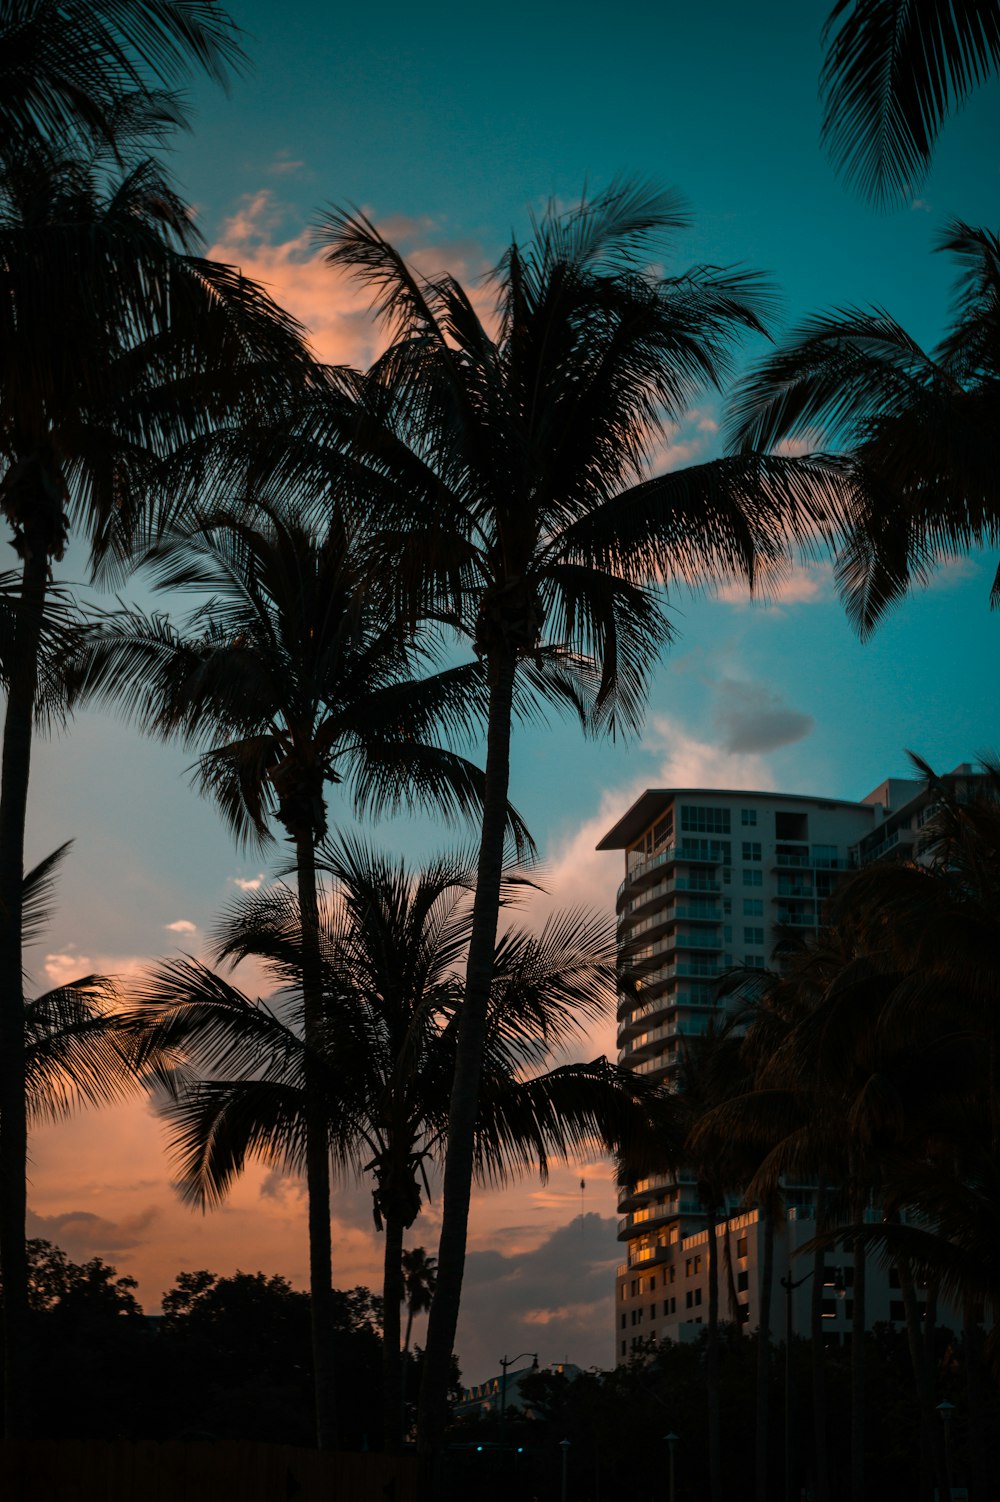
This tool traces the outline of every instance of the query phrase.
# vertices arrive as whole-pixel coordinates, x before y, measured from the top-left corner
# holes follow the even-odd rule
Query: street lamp
[[[669,1448],[669,1502],[676,1502],[675,1479],[675,1448],[678,1438],[677,1433],[671,1432],[664,1437]]]
[[[500,1415],[500,1442],[502,1447],[505,1442],[505,1424],[507,1377],[509,1367],[526,1356],[532,1356],[532,1363],[531,1370],[538,1371],[538,1353],[523,1352],[511,1358],[505,1356],[500,1358],[500,1364],[502,1371]]]
[[[560,1442],[561,1456],[561,1502],[567,1502],[567,1477],[568,1455],[571,1443],[568,1439],[564,1439]]]
[[[951,1447],[951,1425],[956,1407],[945,1399],[936,1407],[942,1421],[944,1430],[945,1479],[946,1496],[949,1502],[953,1498]]]

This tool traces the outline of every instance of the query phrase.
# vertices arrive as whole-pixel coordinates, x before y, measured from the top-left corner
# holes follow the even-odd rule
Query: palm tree
[[[404,1282],[404,1299],[407,1309],[407,1322],[403,1347],[404,1361],[409,1351],[414,1316],[429,1311],[436,1285],[436,1258],[428,1254],[424,1247],[417,1247],[404,1251],[401,1258]]]
[[[95,561],[126,552],[130,527],[149,495],[156,463],[176,442],[202,432],[238,401],[249,411],[252,396],[272,392],[309,367],[298,329],[252,282],[193,253],[197,237],[187,211],[154,163],[141,163],[120,179],[108,178],[97,163],[62,157],[37,146],[8,159],[0,184],[0,502],[21,566],[20,591],[11,639],[0,782],[0,908],[8,915],[0,936],[0,971],[7,1003],[0,1010],[0,1267],[6,1292],[4,1309],[7,1421],[12,1434],[21,1425],[19,1365],[27,1313],[24,1249],[24,1064],[21,1022],[21,888],[32,729],[39,693],[39,666],[53,562],[61,558],[71,525],[88,535]],[[247,377],[251,369],[262,372],[255,392]]]
[[[330,1367],[332,1307],[329,1165],[321,1080],[310,1078],[318,1060],[323,1007],[316,852],[327,832],[326,787],[343,782],[357,813],[421,804],[448,817],[480,812],[483,774],[465,759],[428,739],[438,729],[461,734],[472,724],[478,665],[417,678],[411,675],[431,660],[434,642],[427,632],[407,640],[365,577],[355,536],[339,509],[331,509],[321,530],[292,512],[262,505],[254,511],[222,510],[164,539],[148,561],[156,587],[208,596],[181,632],[159,617],[119,611],[78,658],[80,691],[118,704],[147,730],[199,747],[196,784],[216,800],[239,840],[268,842],[276,820],[292,845],[303,934],[303,994],[305,1041],[312,1314],[320,1444],[332,1444],[335,1431],[334,1375]],[[529,836],[515,813],[506,810],[506,827],[519,850],[527,848]]]
[[[215,0],[192,5],[188,0],[37,0],[19,0],[0,11],[0,160],[30,144],[77,148],[83,143],[118,149],[138,125],[181,123],[183,115],[177,96],[163,92],[200,70],[222,84],[245,62],[236,25]],[[135,109],[144,102],[153,112]]]
[[[805,321],[778,352],[760,364],[739,386],[733,408],[732,439],[745,451],[764,450],[788,438],[816,442],[816,427],[822,430],[821,442],[841,451],[827,462],[854,491],[853,510],[836,570],[850,619],[864,638],[913,582],[924,583],[941,560],[1000,543],[1000,507],[997,488],[1000,457],[995,416],[1000,385],[1000,241],[993,233],[957,222],[948,227],[939,247],[954,255],[961,269],[952,324],[935,350],[926,353],[886,311],[843,309]],[[1000,571],[990,597],[994,608],[1000,601]]]
[[[471,929],[471,871],[463,860],[442,859],[417,875],[355,842],[344,841],[325,852],[336,882],[332,899],[321,903],[322,1015],[311,1046],[302,1027],[305,936],[297,901],[286,888],[245,899],[229,912],[220,929],[220,958],[258,958],[286,993],[282,999],[254,1003],[203,965],[186,959],[159,967],[140,994],[146,1014],[154,1015],[152,1036],[162,1046],[185,1050],[211,1077],[181,1084],[167,1106],[183,1193],[201,1204],[218,1202],[250,1157],[300,1170],[309,1128],[309,1089],[317,1097],[328,1149],[346,1172],[370,1177],[376,1226],[384,1232],[384,1421],[387,1446],[398,1444],[401,1412],[400,1307],[406,1295],[402,1238],[420,1214],[428,1164],[439,1163],[445,1141],[457,1022],[462,1006],[462,961]],[[608,924],[575,913],[552,918],[538,937],[512,927],[499,941],[494,972],[476,1151],[476,1176],[499,1184],[533,1167],[545,1175],[551,1156],[563,1159],[601,1136],[618,1145],[645,1125],[644,1090],[631,1074],[600,1061],[531,1073],[578,1038],[612,994],[613,936]]]
[[[824,42],[827,47],[820,87],[825,99],[822,135],[838,168],[878,205],[914,193],[929,169],[933,148],[944,119],[1000,67],[1000,14],[991,0],[837,0],[825,25]]]
[[[436,1296],[429,1321],[420,1426],[425,1457],[439,1442],[464,1263],[479,1079],[499,904],[513,706],[526,691],[544,689],[539,670],[571,659],[591,675],[589,729],[633,730],[639,723],[647,674],[669,634],[652,577],[686,585],[734,576],[755,582],[767,576],[781,555],[787,529],[811,530],[817,515],[801,473],[780,458],[739,459],[648,479],[650,462],[667,423],[680,418],[700,390],[720,382],[737,336],[761,331],[769,295],[757,275],[702,266],[669,278],[648,271],[662,237],[686,222],[677,198],[645,187],[618,185],[565,214],[550,205],[527,247],[513,241],[491,279],[497,311],[488,327],[454,277],[421,277],[362,215],[332,214],[320,232],[330,262],[366,284],[394,343],[356,392],[358,414],[349,438],[351,455],[381,484],[378,553],[405,615],[432,608],[469,642],[484,668],[488,694],[486,797],[476,878],[476,904],[452,1103]]]

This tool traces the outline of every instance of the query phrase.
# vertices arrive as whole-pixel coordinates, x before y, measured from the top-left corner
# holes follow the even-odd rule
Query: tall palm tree
[[[8,916],[0,934],[0,970],[6,1002],[0,1010],[0,1265],[6,1293],[4,1307],[7,1423],[11,1434],[20,1428],[23,1385],[19,1372],[27,1312],[27,1271],[24,1256],[24,1063],[21,1021],[21,888],[32,731],[52,564],[62,557],[69,529],[75,525],[90,539],[95,559],[126,551],[130,526],[148,498],[155,464],[176,442],[202,432],[238,402],[250,410],[249,370],[259,371],[258,399],[309,367],[298,329],[260,289],[232,270],[196,255],[197,236],[187,211],[155,164],[142,162],[120,179],[109,178],[94,161],[67,158],[35,146],[6,160],[0,185],[0,506],[21,564],[20,592],[11,639],[0,782],[0,907]]]
[[[302,1025],[305,939],[298,903],[285,888],[243,900],[228,914],[220,930],[220,954],[239,961],[253,955],[285,992],[267,1005],[252,1001],[194,960],[161,966],[140,993],[159,1045],[188,1049],[193,1062],[211,1070],[209,1079],[181,1085],[167,1106],[183,1191],[198,1203],[217,1203],[249,1157],[301,1169],[306,1149],[311,1088],[316,1094],[328,1149],[346,1172],[370,1177],[376,1226],[384,1232],[384,1423],[387,1446],[398,1444],[401,1409],[400,1307],[405,1295],[403,1237],[420,1214],[427,1165],[440,1162],[446,1133],[457,1024],[462,1005],[462,961],[471,930],[471,871],[464,860],[442,859],[417,875],[357,843],[343,841],[326,853],[336,882],[331,900],[321,903],[322,1012],[311,1044]],[[545,1175],[551,1156],[562,1159],[602,1136],[615,1146],[645,1125],[642,1084],[604,1061],[544,1069],[553,1051],[562,1051],[599,1015],[612,992],[613,933],[605,922],[569,913],[551,920],[538,937],[511,927],[499,941],[493,978],[484,1080],[476,1138],[476,1176],[499,1183],[534,1167]]]
[[[78,658],[80,692],[116,703],[147,730],[197,747],[196,784],[216,801],[240,840],[268,842],[275,821],[292,846],[302,933],[312,1320],[320,1444],[332,1445],[335,1433],[328,1138],[317,1059],[323,1020],[323,990],[316,852],[327,832],[327,788],[342,782],[356,813],[382,813],[418,803],[448,817],[478,814],[482,806],[483,774],[467,760],[433,742],[435,732],[463,733],[473,725],[478,665],[414,677],[434,656],[430,633],[406,638],[363,572],[357,538],[338,508],[318,528],[287,508],[260,506],[255,510],[221,510],[164,539],[148,561],[156,587],[208,597],[181,631],[159,617],[119,611]],[[530,842],[520,819],[508,808],[505,827],[520,850]]]
[[[913,583],[924,583],[943,558],[959,556],[974,548],[1000,545],[1000,451],[996,416],[1000,394],[1000,241],[994,233],[955,222],[946,230],[939,247],[953,254],[960,266],[954,314],[948,331],[935,350],[926,353],[885,310],[843,309],[805,321],[775,354],[760,363],[739,385],[733,407],[732,437],[743,451],[763,451],[786,439],[805,439],[838,451],[826,461],[854,491],[853,507],[836,570],[850,619],[864,638]],[[992,588],[991,605],[1000,604],[1000,570]]]
[[[993,0],[836,0],[823,32],[827,51],[821,75],[821,93],[825,96],[822,134],[837,167],[879,205],[914,193],[929,169],[933,148],[944,120],[979,85],[1000,69],[1000,15]]]
[[[513,241],[490,279],[497,312],[486,322],[454,277],[424,278],[360,215],[331,214],[320,231],[330,262],[366,284],[393,344],[357,392],[358,415],[349,437],[353,457],[381,482],[379,557],[398,587],[401,612],[433,608],[462,635],[484,665],[488,691],[486,798],[477,868],[475,913],[452,1101],[437,1293],[429,1321],[420,1426],[425,1457],[440,1441],[465,1254],[478,1091],[503,862],[503,817],[509,785],[512,706],[546,664],[581,655],[591,674],[590,729],[632,730],[639,722],[647,676],[669,634],[652,578],[688,585],[733,576],[757,582],[777,563],[788,530],[812,528],[818,515],[799,472],[778,457],[740,460],[647,478],[663,429],[726,373],[736,337],[761,331],[770,295],[755,274],[700,266],[674,278],[649,270],[664,236],[686,223],[677,198],[645,187],[618,184],[566,214],[550,205],[526,246]]]

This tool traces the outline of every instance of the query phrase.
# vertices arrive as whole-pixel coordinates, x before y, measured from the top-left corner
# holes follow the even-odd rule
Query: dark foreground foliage
[[[704,1341],[695,1345],[662,1345],[651,1355],[609,1372],[592,1370],[571,1381],[559,1373],[541,1372],[522,1380],[522,1400],[531,1417],[508,1407],[505,1444],[501,1444],[496,1414],[455,1424],[442,1468],[443,1496],[450,1502],[473,1495],[481,1502],[510,1498],[558,1498],[561,1493],[562,1441],[566,1439],[567,1494],[575,1502],[621,1502],[669,1497],[669,1434],[674,1433],[676,1502],[702,1502],[708,1471]],[[869,1497],[921,1497],[920,1426],[904,1332],[881,1324],[866,1338],[866,1387],[869,1419],[866,1476]],[[723,1496],[735,1499],[749,1495],[753,1470],[757,1341],[723,1325],[721,1371]],[[837,1502],[849,1498],[850,1351],[832,1348],[827,1352],[831,1432],[844,1440],[831,1446],[831,1496]],[[928,1358],[933,1362],[941,1395],[955,1404],[954,1463],[956,1478],[966,1475],[966,1405],[961,1343],[947,1331],[939,1330]],[[796,1474],[812,1486],[811,1344],[793,1341],[791,1379]],[[773,1496],[783,1496],[785,1350],[779,1344],[771,1355],[770,1452],[775,1457]],[[994,1436],[992,1475],[1000,1468],[997,1404],[993,1401],[990,1428]]]

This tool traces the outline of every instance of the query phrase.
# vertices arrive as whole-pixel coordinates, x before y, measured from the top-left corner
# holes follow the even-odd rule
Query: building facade
[[[617,1039],[620,1063],[667,1085],[677,1068],[684,1038],[703,1033],[724,1008],[715,982],[731,966],[769,966],[782,929],[815,933],[825,900],[848,872],[876,860],[910,856],[921,828],[934,809],[923,780],[888,779],[858,802],[759,792],[675,788],[647,790],[603,838],[597,848],[624,850],[626,871],[617,895],[618,941],[623,964],[640,976],[619,995]],[[627,1260],[618,1269],[615,1305],[615,1356],[622,1361],[650,1340],[693,1338],[707,1313],[706,1231],[692,1176],[678,1173],[641,1180],[620,1198],[619,1239],[627,1245]],[[735,1199],[727,1235],[735,1238],[733,1292],[739,1308],[728,1312],[721,1278],[721,1315],[757,1326],[757,1212],[741,1213]],[[812,1185],[786,1185],[786,1223],[775,1245],[775,1277],[790,1268],[795,1249],[815,1233]],[[829,1314],[832,1335],[848,1328],[850,1268],[841,1268]],[[885,1274],[875,1276],[871,1294],[872,1320],[893,1317],[897,1300]],[[965,763],[949,775],[960,791],[979,780],[972,767]],[[797,1329],[807,1320],[808,1289],[792,1314]]]

